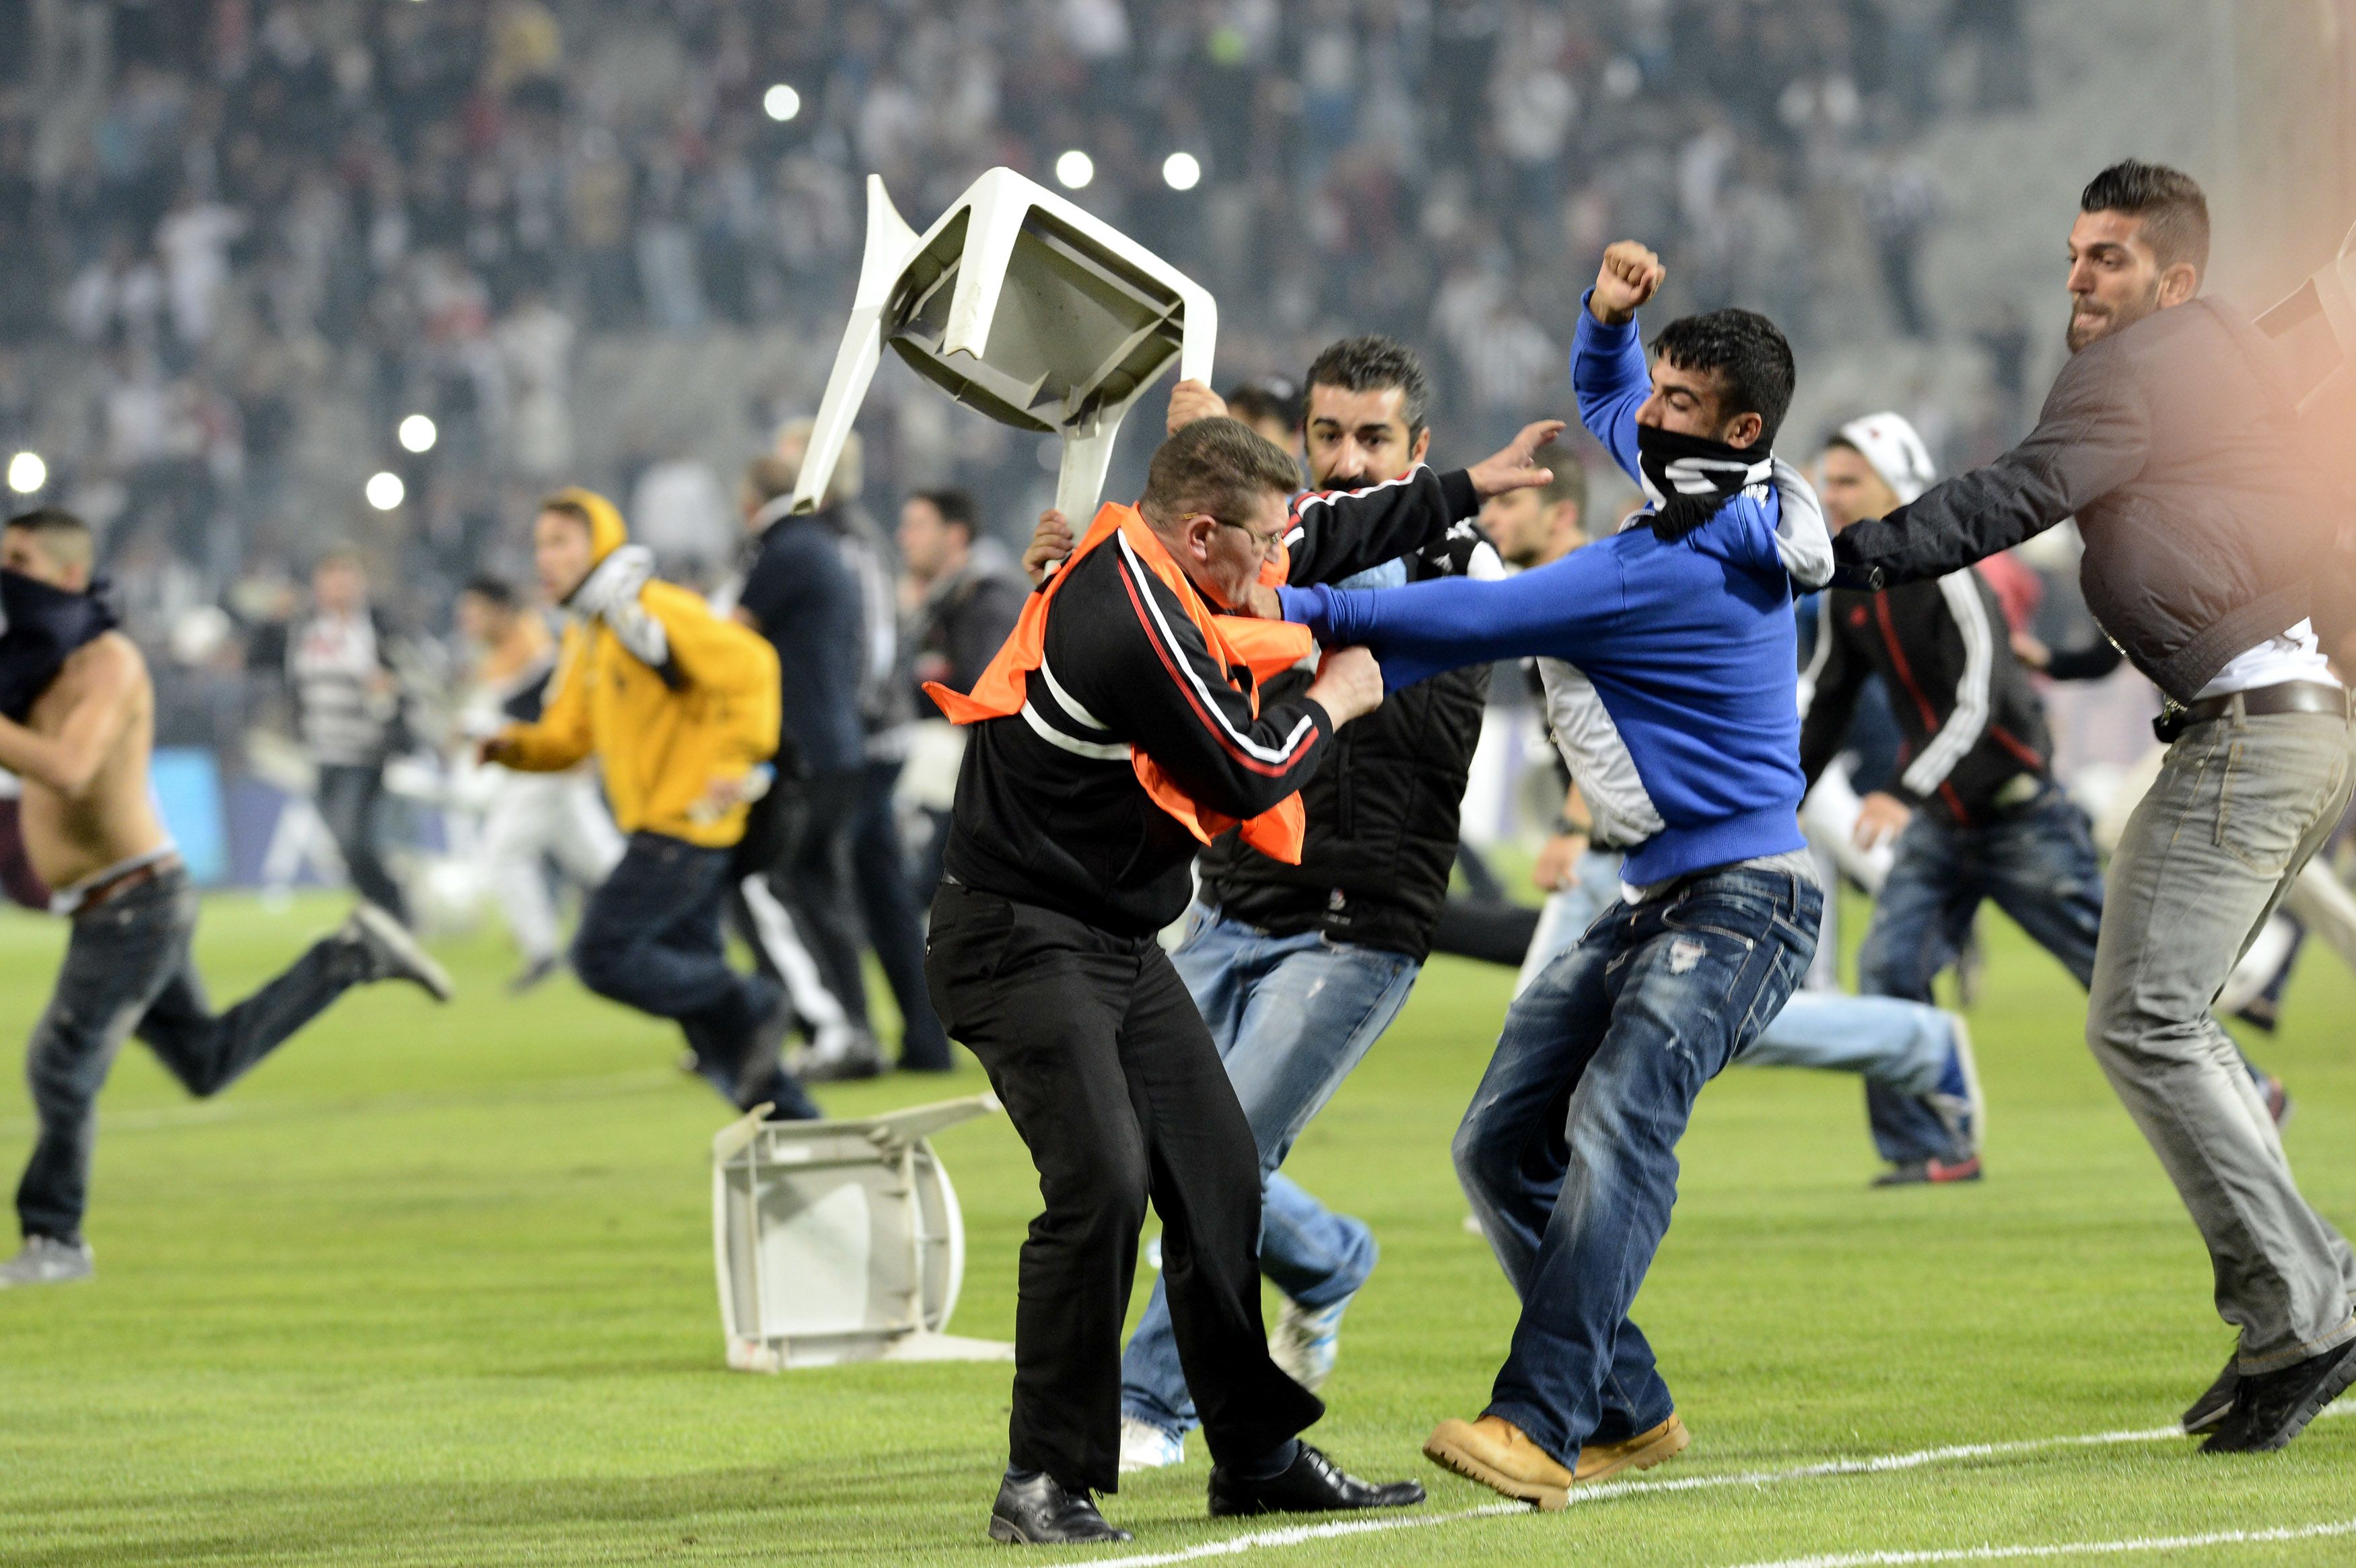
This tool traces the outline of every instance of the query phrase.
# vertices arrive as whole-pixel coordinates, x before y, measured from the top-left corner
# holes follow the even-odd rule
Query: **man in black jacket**
[[[1087,1494],[1118,1487],[1119,1340],[1148,1192],[1162,1220],[1164,1278],[1178,1299],[1179,1350],[1199,1393],[1215,1464],[1210,1485],[1214,1513],[1399,1506],[1423,1499],[1415,1482],[1376,1487],[1344,1475],[1296,1436],[1323,1408],[1269,1359],[1258,1301],[1259,1171],[1254,1139],[1201,1016],[1155,937],[1183,908],[1204,819],[1259,819],[1298,794],[1346,722],[1380,703],[1379,671],[1362,649],[1330,653],[1308,690],[1262,700],[1248,661],[1218,627],[1221,607],[1242,604],[1266,560],[1289,548],[1340,574],[1398,552],[1423,507],[1398,507],[1389,528],[1334,540],[1324,518],[1287,513],[1290,460],[1238,422],[1221,417],[1187,425],[1156,452],[1138,509],[1106,508],[1112,528],[1067,563],[975,691],[979,720],[961,766],[945,880],[934,905],[926,968],[940,1016],[980,1059],[1038,1168],[1044,1207],[1022,1252],[1009,1467],[990,1526],[1000,1541],[1055,1542],[1128,1539],[1098,1515]],[[1440,483],[1425,475],[1425,506],[1438,503]]]
[[[2070,239],[2071,357],[2029,438],[1994,464],[1940,485],[1884,519],[1856,524],[1835,540],[1839,581],[1869,590],[1952,571],[2074,516],[2085,545],[2081,585],[2105,634],[2169,699],[2157,727],[2170,746],[2157,784],[2136,809],[2114,858],[2092,981],[2087,1040],[2175,1183],[2211,1251],[2219,1313],[2241,1331],[2235,1358],[2185,1416],[2188,1429],[2214,1429],[2204,1452],[2278,1449],[2356,1378],[2356,1253],[2300,1194],[2270,1118],[2210,1006],[2242,953],[2349,804],[2351,773],[2348,697],[2317,645],[2310,600],[2331,536],[2331,502],[2297,438],[2296,404],[2267,342],[2243,315],[2198,293],[2208,251],[2207,206],[2197,184],[2174,169],[2130,161],[2105,170],[2086,187]]]
[[[1811,786],[1840,750],[1869,676],[1880,677],[1902,736],[1895,788],[1865,795],[1855,835],[1866,850],[1895,837],[1895,855],[1858,960],[1859,991],[1930,1004],[1936,975],[1958,958],[1981,901],[1991,899],[2085,986],[2092,980],[2103,885],[2087,816],[2050,775],[2051,745],[2041,702],[2010,646],[2005,619],[1990,586],[1967,566],[1933,578],[1874,591],[1836,588],[1826,594],[1803,691],[1802,768]],[[1926,447],[1903,417],[1884,411],[1840,426],[1824,454],[1819,492],[1834,535],[1920,496],[1934,476]],[[1879,1185],[1978,1179],[1978,1127],[1963,1125],[1934,1098],[1904,1096],[1869,1080],[1866,1095],[1874,1140],[1890,1167]]]
[[[1295,1139],[1403,1007],[1433,940],[1455,855],[1461,804],[1485,702],[1489,671],[1484,665],[1441,675],[1390,695],[1378,713],[1344,731],[1302,793],[1308,829],[1300,864],[1285,865],[1226,834],[1202,854],[1200,890],[1173,961],[1209,1024],[1253,1129],[1267,1178],[1260,1266],[1286,1298],[1270,1345],[1280,1365],[1313,1392],[1332,1371],[1341,1317],[1376,1264],[1376,1243],[1364,1221],[1331,1211],[1278,1169]],[[1430,443],[1428,380],[1413,352],[1387,338],[1360,336],[1328,347],[1307,371],[1307,453],[1315,487],[1371,496],[1414,484]],[[1164,1294],[1158,1288],[1123,1357],[1123,1467],[1142,1469],[1180,1462],[1185,1433],[1196,1424]],[[1338,582],[1341,587],[1380,587],[1449,574],[1503,575],[1496,554],[1469,517],[1431,539]],[[1269,697],[1298,691],[1307,677],[1297,672],[1269,683]],[[1556,427],[1524,432],[1521,451]],[[1191,411],[1183,397],[1173,398],[1173,421]]]

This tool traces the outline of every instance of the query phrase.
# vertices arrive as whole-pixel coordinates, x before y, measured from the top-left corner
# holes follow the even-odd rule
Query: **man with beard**
[[[2168,697],[2155,731],[2169,746],[2157,783],[2134,811],[2113,859],[2093,966],[2087,1041],[2177,1187],[2211,1253],[2218,1312],[2240,1331],[2235,1356],[2184,1418],[2188,1429],[2211,1431],[2204,1453],[2280,1449],[2356,1377],[2356,1253],[2297,1189],[2272,1118],[2210,1006],[2244,950],[2348,806],[2351,777],[2349,695],[2329,667],[2312,623],[2332,538],[2333,499],[2298,436],[2297,404],[2272,346],[2245,317],[2199,293],[2210,243],[2206,197],[2189,176],[2133,159],[2105,169],[2085,187],[2069,240],[2070,351],[2036,427],[2014,451],[1837,539],[1840,581],[1869,590],[1947,574],[2075,516],[2085,546],[2081,583],[2104,632]]]

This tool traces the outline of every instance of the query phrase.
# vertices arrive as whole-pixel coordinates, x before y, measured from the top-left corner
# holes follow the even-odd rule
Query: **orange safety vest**
[[[1213,613],[1136,508],[1109,503],[1104,505],[1074,553],[1043,590],[1030,595],[1012,632],[968,696],[933,681],[923,688],[952,722],[961,725],[1018,714],[1027,700],[1027,674],[1043,664],[1044,626],[1051,601],[1079,560],[1120,530],[1148,566],[1172,589],[1223,669],[1241,666],[1250,670],[1254,684],[1249,695],[1257,717],[1258,685],[1305,658],[1315,645],[1306,626]],[[1131,763],[1137,779],[1157,805],[1206,845],[1238,820],[1198,804],[1141,750],[1131,747]],[[1300,864],[1306,816],[1297,791],[1266,812],[1242,821],[1242,837],[1253,848],[1285,864]],[[1263,567],[1262,581],[1283,581],[1283,560]]]

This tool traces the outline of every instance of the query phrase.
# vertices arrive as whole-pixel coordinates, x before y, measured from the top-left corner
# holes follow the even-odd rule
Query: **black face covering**
[[[99,585],[83,593],[59,588],[14,571],[0,571],[0,714],[22,723],[37,698],[48,687],[69,655],[115,626],[115,617],[98,594]]]
[[[1642,488],[1655,509],[1650,524],[1656,536],[1665,541],[1679,539],[1708,522],[1727,500],[1749,485],[1772,483],[1772,451],[1764,442],[1746,449],[1646,424],[1637,425],[1637,437]]]

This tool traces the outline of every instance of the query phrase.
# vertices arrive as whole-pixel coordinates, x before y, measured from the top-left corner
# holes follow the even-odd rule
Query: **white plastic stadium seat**
[[[1136,399],[1176,359],[1182,378],[1208,379],[1213,365],[1217,312],[1209,293],[1164,261],[1068,201],[1003,166],[986,172],[920,237],[900,218],[877,176],[869,176],[866,243],[851,315],[819,411],[792,502],[795,511],[812,510],[822,496],[887,342],[910,365],[961,402],[1011,426],[1064,439],[1055,504],[1077,530],[1094,515],[1120,423]]]
[[[2356,397],[2351,362],[2356,360],[2356,228],[2351,228],[2334,261],[2319,271],[2256,319],[2261,329],[2276,339],[2291,362],[2305,410],[2330,398],[2346,402]]]
[[[722,1129],[713,1138],[713,1219],[716,1269],[728,1365],[734,1370],[768,1371],[857,1360],[1008,1360],[1012,1345],[946,1334],[961,1285],[965,1243],[957,1196],[927,1136],[1001,1107],[986,1093],[857,1120],[764,1122],[758,1110]]]

